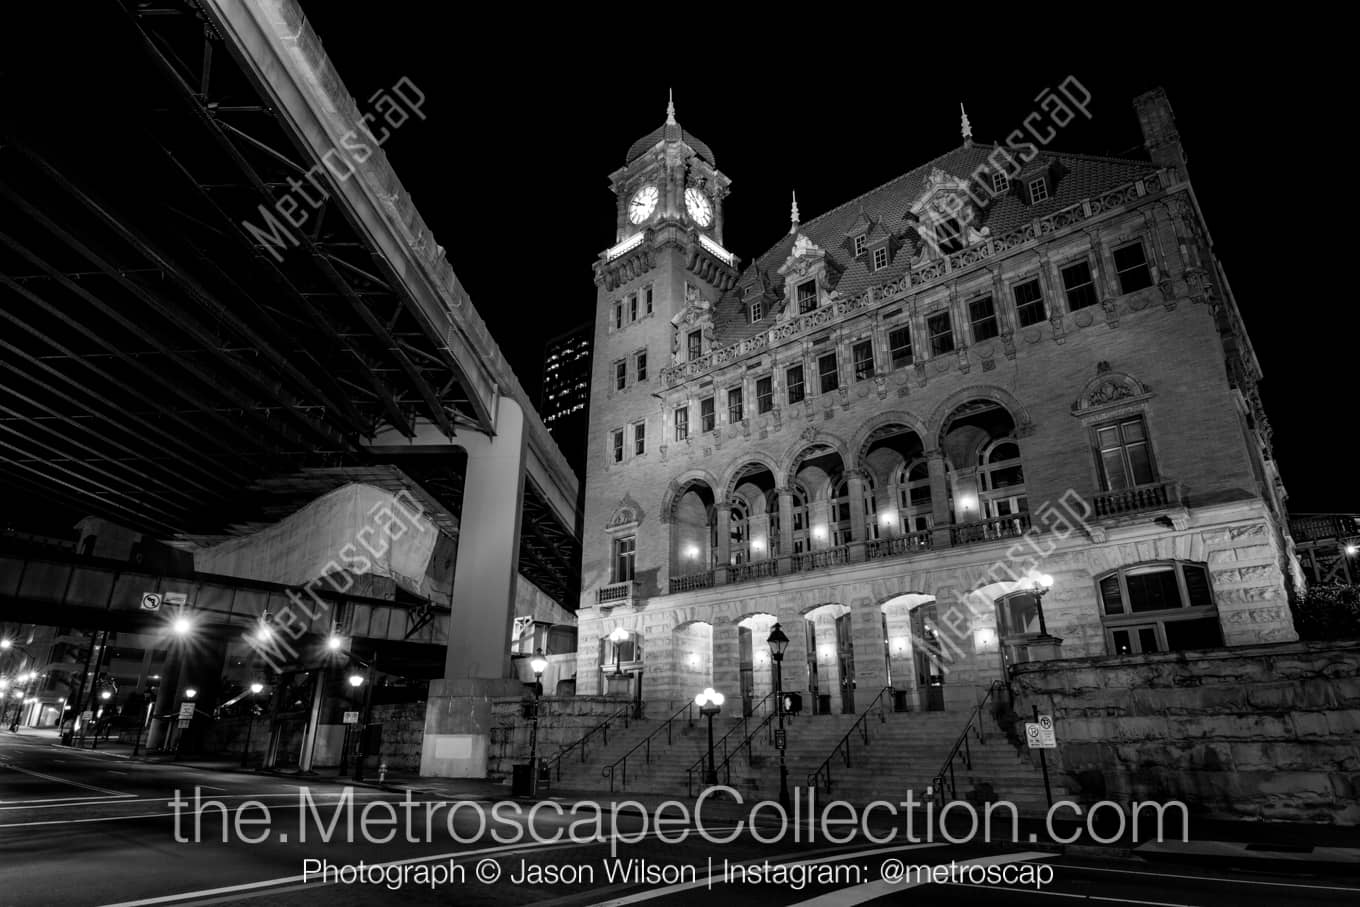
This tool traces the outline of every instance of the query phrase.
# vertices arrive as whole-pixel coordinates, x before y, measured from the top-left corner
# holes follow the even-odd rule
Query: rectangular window
[[[888,264],[888,249],[885,247],[881,247],[874,250],[872,258],[872,270],[876,271],[885,268]]]
[[[1143,418],[1139,416],[1095,428],[1104,490],[1115,491],[1152,483],[1157,479],[1152,462]]]
[[[633,428],[634,446],[634,455],[639,456],[644,454],[646,450],[646,422],[639,422],[634,424]]]
[[[1068,302],[1069,310],[1074,311],[1097,304],[1099,300],[1093,280],[1089,261],[1081,261],[1060,269]]]
[[[1128,293],[1143,289],[1152,285],[1152,278],[1143,245],[1139,240],[1113,249],[1113,258],[1121,292]]]
[[[1004,172],[999,170],[992,173],[991,177],[992,189],[995,194],[1000,194],[1009,190],[1010,182],[1008,175]]]
[[[817,308],[817,293],[815,281],[811,280],[798,285],[796,289],[796,295],[799,314],[804,314]]]
[[[892,366],[895,369],[910,365],[913,359],[910,331],[909,326],[901,326],[890,331],[888,336]]]
[[[645,315],[652,315],[654,311],[654,285],[648,285],[643,292],[645,304]]]
[[[1042,176],[1029,181],[1028,185],[1030,200],[1031,204],[1036,204],[1049,198],[1049,193],[1046,178]]]
[[[741,387],[729,389],[727,397],[730,424],[740,423],[743,419],[743,393]]]
[[[689,435],[689,429],[688,406],[676,407],[674,412],[675,440],[679,441],[686,440]]]
[[[1119,655],[1219,647],[1223,645],[1221,626],[1216,610],[1205,564],[1176,562],[1136,565],[1108,575],[1098,582],[1107,628],[1107,639],[1112,653]]]
[[[619,463],[623,461],[624,457],[624,431],[621,429],[612,430],[611,437],[612,462]]]
[[[772,376],[766,376],[757,379],[756,384],[757,403],[758,413],[763,414],[770,412],[773,408],[773,395]]]
[[[787,397],[790,404],[795,404],[803,401],[805,397],[804,370],[802,365],[797,365],[787,369],[786,376]]]
[[[760,301],[755,301],[750,307],[750,322],[755,323],[761,321],[763,318],[763,303]]]
[[[687,345],[688,361],[694,361],[702,357],[702,332],[698,330],[690,332],[687,338]]]
[[[629,295],[628,299],[629,315],[629,321],[634,322],[638,320],[639,310],[639,302],[638,295],[635,293]]]
[[[930,340],[931,352],[932,356],[945,354],[951,352],[955,349],[951,320],[948,312],[941,312],[931,316],[927,320],[927,327]]]
[[[873,377],[875,369],[872,342],[867,339],[852,346],[855,380],[862,381]]]
[[[1026,327],[1044,321],[1047,317],[1046,307],[1043,299],[1040,281],[1037,277],[1015,286],[1013,291],[1017,312],[1018,323],[1020,327]]]
[[[974,342],[998,337],[999,330],[993,297],[989,295],[968,302],[968,306]]]
[[[627,366],[625,360],[619,360],[614,365],[615,384],[616,390],[621,390],[625,389],[627,382]]]
[[[715,415],[715,399],[711,396],[705,398],[700,401],[701,422],[701,431],[706,433],[714,430],[716,422]]]
[[[858,257],[864,253],[866,248],[866,235],[860,235],[855,237],[853,243],[854,253],[854,257]]]
[[[647,377],[647,355],[646,351],[639,351],[635,356],[635,369],[636,381],[641,382],[645,381]]]
[[[613,582],[620,582],[633,581],[635,574],[635,563],[636,541],[634,536],[615,539],[613,543],[614,552],[613,563]]]
[[[614,310],[614,327],[616,330],[621,328],[623,324],[623,314],[624,310],[622,301],[620,301],[615,303]]]
[[[946,218],[935,223],[934,227],[936,242],[942,253],[951,254],[962,250],[963,246],[962,230],[958,220],[954,218]]]
[[[824,394],[836,390],[839,386],[838,364],[836,355],[833,351],[818,358],[818,368],[820,392]]]

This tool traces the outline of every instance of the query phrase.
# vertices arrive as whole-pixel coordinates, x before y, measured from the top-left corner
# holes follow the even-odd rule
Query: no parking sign
[[[1051,715],[1037,715],[1035,722],[1026,722],[1026,740],[1029,748],[1037,748],[1041,749],[1056,748],[1056,735]]]

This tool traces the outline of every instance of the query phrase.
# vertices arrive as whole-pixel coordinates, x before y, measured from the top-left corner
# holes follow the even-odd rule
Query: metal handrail
[[[971,749],[968,739],[969,730],[973,730],[981,743],[985,744],[985,726],[981,719],[982,711],[998,689],[1005,689],[1009,695],[1010,687],[1006,681],[996,680],[990,684],[986,693],[970,713],[961,733],[952,746],[938,773],[934,776],[933,791],[937,804],[942,806],[945,802],[944,789],[946,776],[949,784],[949,801],[955,799],[957,790],[954,765],[961,752],[966,768],[971,770]]]
[[[776,712],[771,711],[754,730],[749,730],[744,736],[742,742],[729,752],[727,742],[730,737],[739,730],[747,731],[749,727],[749,719],[775,695],[772,691],[764,696],[752,706],[750,715],[742,714],[740,722],[727,731],[714,745],[714,752],[721,744],[724,754],[723,765],[727,766],[730,758],[740,752],[743,747],[748,745],[751,738],[775,716]],[[701,771],[709,756],[706,751],[698,761],[687,769],[687,788],[693,796],[693,775],[695,771]],[[727,776],[730,783],[730,767]]]
[[[658,727],[617,759],[602,769],[601,776],[609,778],[610,792],[614,792],[616,772],[621,775],[621,783],[626,786],[627,782],[627,764],[629,757],[640,748],[644,748],[644,764],[650,764],[650,751],[652,738],[657,736],[664,729],[666,733],[668,746],[672,744],[672,723],[683,713],[688,712],[688,723],[693,726],[693,700],[689,700],[665,720],[664,724]]]
[[[809,774],[807,780],[808,786],[815,789],[819,786],[819,779],[825,779],[825,789],[829,791],[832,784],[831,763],[837,752],[841,752],[846,767],[851,767],[851,756],[850,739],[856,730],[860,731],[864,746],[869,746],[868,726],[865,721],[871,711],[877,706],[881,723],[887,721],[883,703],[885,696],[893,692],[894,688],[886,685],[876,696],[850,727],[828,756],[816,770]]]
[[[607,716],[604,720],[587,731],[582,737],[567,745],[560,747],[558,752],[553,756],[544,760],[543,768],[546,769],[555,762],[557,780],[561,781],[561,765],[565,756],[574,749],[580,747],[580,760],[583,764],[586,760],[586,742],[593,736],[598,733],[603,737],[603,745],[608,746],[608,732],[610,724],[622,716],[625,729],[629,727],[629,721],[635,704],[629,703]]]

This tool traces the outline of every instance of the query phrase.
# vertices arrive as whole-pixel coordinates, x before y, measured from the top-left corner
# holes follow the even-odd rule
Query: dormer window
[[[761,321],[763,317],[763,302],[758,300],[750,305],[749,316],[751,324]]]
[[[888,266],[888,249],[885,247],[880,247],[874,250],[872,257],[872,271],[878,271]]]
[[[1040,176],[1029,181],[1028,186],[1029,195],[1031,204],[1036,204],[1049,198],[1049,189],[1046,177]]]
[[[1008,176],[1005,172],[999,170],[991,173],[991,180],[993,192],[998,195],[1007,192],[1010,186],[1010,180]]]
[[[810,280],[796,286],[796,298],[799,314],[804,314],[817,309],[817,290],[815,280]]]
[[[860,256],[864,254],[866,247],[866,235],[860,235],[855,237],[853,241],[854,253],[854,257],[858,258]]]
[[[688,361],[694,361],[702,357],[702,331],[696,330],[689,333],[687,337],[687,357]]]

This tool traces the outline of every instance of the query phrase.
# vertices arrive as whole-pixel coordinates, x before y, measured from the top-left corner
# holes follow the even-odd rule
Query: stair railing
[[[1006,681],[998,680],[990,684],[986,693],[970,713],[968,719],[933,781],[933,794],[937,804],[942,807],[946,802],[957,799],[957,786],[955,768],[958,761],[962,760],[965,768],[971,770],[971,747],[969,741],[969,732],[973,731],[980,744],[985,744],[985,723],[982,719],[984,709],[998,691],[1004,692],[1010,697],[1010,687]],[[946,799],[946,781],[948,794]]]
[[[613,762],[603,768],[600,775],[609,778],[609,789],[611,793],[615,790],[616,775],[620,776],[618,782],[626,787],[628,763],[629,758],[640,749],[643,749],[644,764],[649,764],[652,740],[664,730],[666,734],[666,742],[668,746],[673,745],[672,726],[682,714],[686,714],[688,723],[694,725],[693,713],[694,703],[692,699],[688,701],[667,718],[664,723],[653,731]]]
[[[541,771],[545,773],[555,766],[556,780],[561,781],[561,767],[565,757],[574,750],[579,750],[581,763],[587,762],[587,743],[595,736],[600,736],[603,747],[608,745],[608,734],[611,724],[621,719],[626,730],[629,726],[630,718],[635,707],[632,702],[612,713],[599,723],[591,728],[580,738],[567,745],[560,747],[558,752],[550,758],[545,759]]]
[[[774,695],[773,691],[760,699],[752,706],[750,715],[743,714],[739,722],[732,727],[718,740],[714,743],[714,757],[716,761],[718,749],[721,747],[723,757],[722,762],[715,770],[726,769],[726,784],[730,784],[730,759],[745,748],[748,753],[748,765],[752,757],[750,749],[751,738],[768,726],[777,713],[769,704]],[[703,772],[709,756],[706,750],[698,761],[687,768],[687,788],[689,796],[693,796],[693,780],[696,772]],[[768,714],[753,730],[750,726],[750,720],[763,708],[768,708]],[[729,740],[738,731],[742,731],[743,739],[734,746],[729,747]]]
[[[863,746],[868,747],[870,740],[868,730],[867,718],[876,708],[881,722],[886,722],[886,712],[884,700],[893,693],[893,687],[884,687],[880,691],[847,731],[818,768],[809,774],[807,780],[808,786],[815,789],[824,783],[824,789],[830,791],[832,783],[831,765],[836,755],[840,753],[847,768],[852,764],[851,744],[852,738],[857,730],[861,735]]]

